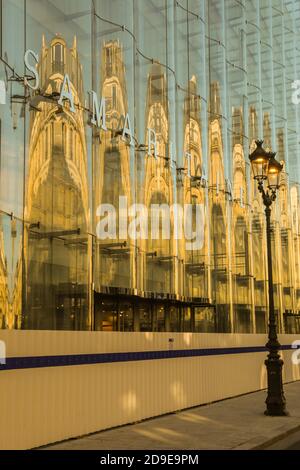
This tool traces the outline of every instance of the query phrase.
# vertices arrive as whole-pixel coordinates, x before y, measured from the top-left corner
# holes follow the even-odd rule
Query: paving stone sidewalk
[[[265,447],[285,436],[300,429],[300,381],[285,385],[285,394],[287,402],[287,408],[290,414],[288,417],[268,417],[263,414],[266,392],[262,391],[183,411],[151,419],[138,423],[104,431],[77,439],[73,439],[42,448],[49,450],[178,450],[209,450],[226,449],[245,450]]]

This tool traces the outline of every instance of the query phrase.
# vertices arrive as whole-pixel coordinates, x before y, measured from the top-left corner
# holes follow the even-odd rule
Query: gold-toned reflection
[[[152,204],[167,205],[170,207],[173,203],[173,187],[169,161],[168,158],[168,108],[167,85],[165,70],[158,64],[154,64],[151,68],[150,72],[148,76],[145,121],[145,141],[148,142],[148,138],[149,128],[156,132],[157,151],[157,156],[155,159],[154,147],[148,148],[148,153],[145,159],[145,171],[142,200],[148,209],[149,218],[148,229],[148,240],[142,244],[142,249],[146,256],[146,267],[144,273],[144,290],[159,293],[170,293],[174,292],[174,281],[172,274],[176,268],[175,253],[175,248],[172,243],[173,235],[173,229],[172,218],[170,218],[170,239],[164,239],[162,229],[160,225],[159,239],[153,239],[151,235],[151,222],[150,220]]]
[[[131,145],[125,133],[123,137],[123,131],[128,125],[126,117],[129,112],[123,52],[123,47],[117,39],[103,42],[100,55],[100,78],[99,95],[106,99],[106,124],[107,130],[94,131],[93,148],[93,199],[95,211],[101,205],[110,204],[116,215],[116,232],[113,239],[95,240],[94,261],[94,286],[95,290],[94,307],[95,320],[94,325],[96,330],[110,331],[114,330],[129,331],[133,329],[133,308],[129,302],[125,303],[120,302],[114,295],[116,291],[131,295],[136,284],[135,250],[134,241],[129,239],[127,229],[120,232],[119,214],[126,226],[128,222],[127,211],[129,206],[133,203],[134,183],[133,176],[134,168],[131,168]],[[111,296],[104,299],[102,294]]]
[[[219,323],[219,328],[225,331],[230,331],[230,308],[231,300],[229,296],[229,262],[228,239],[228,217],[226,205],[226,185],[224,171],[224,162],[221,113],[221,105],[219,87],[219,83],[213,82],[210,88],[210,110],[209,133],[209,192],[210,214],[210,221],[211,233],[210,237],[211,251],[211,258],[212,296],[213,302],[216,306],[217,316],[217,320]]]
[[[24,215],[27,222],[24,234],[24,302],[25,306],[24,327],[31,328],[84,329],[88,328],[88,239],[86,235],[89,223],[87,172],[87,154],[83,112],[80,108],[84,103],[82,71],[77,49],[76,37],[70,49],[62,37],[57,34],[47,46],[44,37],[38,68],[41,89],[34,102],[35,108],[30,110],[30,132],[28,149],[28,174],[27,178]],[[68,105],[62,107],[55,103],[65,74],[69,75],[72,91],[77,108],[75,113],[70,112]]]
[[[255,323],[256,333],[264,333],[266,329],[267,320],[266,316],[267,312],[267,299],[266,248],[265,221],[264,208],[261,196],[258,190],[256,182],[253,178],[252,169],[250,169],[250,196],[252,209],[250,218],[251,236],[251,251],[252,255],[251,259],[253,282],[253,303]],[[250,153],[255,149],[255,140],[258,135],[258,119],[255,107],[251,106],[249,109],[249,131]]]
[[[150,64],[147,73],[145,101],[142,105],[144,114],[138,125],[144,142],[137,142],[135,125],[132,129],[134,146],[123,135],[127,114],[134,124],[126,81],[125,53],[119,40],[105,40],[98,51],[100,64],[96,74],[97,95],[106,99],[106,131],[90,125],[86,105],[82,66],[79,59],[76,37],[71,46],[58,34],[48,44],[43,37],[39,61],[40,89],[33,94],[28,113],[29,128],[27,146],[24,221],[16,220],[14,216],[0,216],[0,328],[65,329],[84,329],[133,331],[203,331],[266,332],[267,296],[265,221],[262,199],[251,175],[247,184],[247,161],[245,153],[245,119],[247,124],[251,152],[259,132],[257,110],[252,105],[246,117],[242,106],[231,107],[231,138],[224,119],[221,100],[220,85],[217,81],[210,83],[210,96],[208,102],[208,156],[203,151],[206,136],[199,94],[200,85],[196,76],[191,76],[178,109],[183,115],[178,141],[183,148],[176,148],[177,168],[181,160],[183,167],[171,170],[171,126],[168,81],[165,68],[156,62]],[[281,329],[286,326],[293,330],[292,313],[300,309],[299,187],[295,184],[289,189],[285,167],[281,177],[279,195],[272,209],[272,245],[274,260],[275,307]],[[174,217],[170,217],[170,237],[164,238],[161,222],[158,240],[151,236],[151,208],[153,204],[170,207],[175,203],[204,206],[203,245],[198,249],[186,250],[186,238],[174,240]],[[125,198],[127,207],[134,203],[144,204],[149,214],[147,239],[132,240],[127,233],[119,234],[120,197]],[[96,210],[102,204],[109,204],[114,207],[117,217],[116,236],[114,240],[100,240],[87,235],[96,228]],[[60,107],[57,102],[65,73],[69,75],[76,112],[71,112],[67,101]],[[264,112],[262,117],[264,142],[271,150],[272,134],[270,113]],[[284,162],[284,131],[280,127],[276,133],[279,158]],[[92,157],[91,162],[92,189],[88,187],[87,139],[91,138]],[[230,162],[225,161],[225,146],[231,149]],[[157,145],[155,153],[150,133],[155,133]],[[89,190],[92,198],[93,215],[89,203]],[[205,162],[208,167],[208,183],[206,183]],[[179,169],[184,177],[178,179]],[[94,295],[94,312],[91,300]]]
[[[291,204],[291,221],[292,228],[291,239],[291,250],[293,259],[292,268],[292,274],[294,282],[294,301],[295,309],[299,311],[300,309],[300,251],[299,228],[299,200],[298,189],[296,185],[293,185],[290,190]],[[298,319],[298,325],[292,325],[291,330],[297,332],[295,330],[295,326],[300,326],[300,319]]]
[[[208,243],[209,243],[208,220],[207,176],[202,153],[203,144],[202,139],[201,104],[198,88],[197,78],[193,75],[186,86],[187,91],[184,101],[184,124],[183,133],[184,175],[183,184],[177,187],[177,198],[185,207],[192,206],[192,232],[197,234],[197,242],[187,247],[187,235],[178,243],[179,255],[183,262],[183,283],[182,290],[186,298],[193,299],[192,307],[185,312],[191,314],[192,330],[198,332],[203,331],[207,332],[216,330],[216,319],[215,310],[211,300],[210,263]],[[180,272],[178,278],[180,279]]]
[[[20,235],[22,224],[16,220],[13,216],[4,215],[0,215],[0,328],[17,329],[21,328],[22,322],[22,259],[19,253],[22,253],[22,239]]]
[[[287,315],[286,320],[290,324],[290,315],[293,310],[294,300],[296,297],[296,286],[295,271],[292,269],[295,262],[293,251],[292,234],[290,222],[288,202],[288,185],[285,162],[281,160],[283,167],[280,179],[280,185],[278,197],[278,210],[280,214],[280,221],[276,233],[275,248],[278,255],[278,287],[277,289],[280,294],[278,305],[278,316],[280,319],[280,312],[284,310]]]
[[[246,176],[246,165],[243,148],[244,130],[243,114],[241,108],[233,108],[233,134],[232,138],[233,158],[233,174],[232,179],[233,185],[232,204],[232,231],[233,235],[231,243],[232,249],[232,275],[234,327],[236,331],[248,333],[252,332],[251,303],[252,303],[251,294],[250,260],[249,245],[249,211]]]
[[[122,45],[117,41],[108,41],[103,44],[101,55],[100,80],[100,95],[106,99],[106,124],[108,131],[100,131],[100,141],[96,139],[94,152],[95,156],[94,163],[94,196],[95,208],[102,204],[111,204],[115,210],[117,216],[121,210],[119,197],[127,198],[125,204],[128,208],[132,202],[132,185],[130,167],[130,146],[128,141],[122,137],[122,131],[126,124],[125,120],[128,112],[128,101],[125,76],[125,69]],[[97,292],[108,292],[110,287],[132,287],[134,283],[134,250],[130,244],[127,233],[119,233],[119,217],[117,217],[116,234],[114,240],[96,240],[95,265],[95,288]]]
[[[7,261],[5,257],[4,243],[3,228],[2,221],[2,217],[0,214],[0,328],[4,328],[8,327],[9,308],[8,289]]]

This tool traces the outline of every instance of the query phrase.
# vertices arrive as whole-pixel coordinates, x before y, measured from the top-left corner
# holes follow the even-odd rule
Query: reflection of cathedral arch
[[[86,329],[88,320],[88,280],[87,262],[88,258],[88,240],[85,235],[88,230],[89,220],[89,210],[87,176],[87,155],[83,112],[79,110],[72,114],[66,104],[63,108],[42,100],[38,104],[39,111],[31,111],[29,151],[29,168],[25,207],[25,219],[32,223],[25,237],[24,249],[26,282],[28,287],[26,298],[27,309],[25,323],[27,327],[48,328]],[[36,95],[59,93],[65,73],[69,74],[75,105],[83,102],[83,92],[82,73],[75,40],[72,49],[68,49],[66,43],[61,37],[57,36],[51,42],[47,49],[44,38],[40,62],[38,68],[41,78],[41,89]],[[79,241],[78,232],[82,235]]]
[[[208,297],[207,262],[206,258],[207,250],[207,225],[204,218],[200,223],[205,223],[204,227],[196,226],[196,205],[202,205],[204,215],[206,202],[205,189],[201,179],[205,172],[203,167],[202,156],[202,148],[201,125],[200,117],[201,109],[200,97],[197,93],[197,85],[196,78],[194,75],[189,82],[187,95],[184,101],[184,171],[183,192],[184,194],[183,201],[185,205],[192,205],[193,209],[193,221],[192,232],[204,230],[204,242],[201,249],[186,250],[183,245],[182,252],[184,257],[186,278],[185,285],[185,295],[195,297]],[[190,160],[189,162],[186,155],[190,155]],[[182,243],[186,243],[185,238]]]
[[[173,194],[171,174],[167,158],[168,128],[168,116],[167,87],[166,78],[163,68],[158,64],[154,64],[151,69],[148,78],[146,113],[145,134],[146,142],[148,142],[148,129],[153,129],[156,135],[157,149],[157,159],[152,154],[154,149],[148,149],[148,155],[146,156],[145,167],[144,195],[143,199],[149,212],[150,206],[155,201],[160,201],[171,206],[173,202]],[[171,216],[170,240],[152,240],[149,236],[146,244],[142,244],[143,250],[146,254],[145,289],[150,291],[169,292],[172,290],[172,282],[171,277],[174,266],[172,239],[172,218]],[[152,253],[157,250],[156,257],[146,255]],[[154,246],[158,249],[154,250]]]
[[[232,210],[233,218],[233,222],[232,226],[234,231],[233,244],[233,272],[242,276],[250,274],[249,273],[248,269],[249,265],[248,240],[247,194],[246,181],[246,172],[243,148],[241,144],[235,144],[233,151],[233,212]]]
[[[211,216],[210,231],[210,243],[212,294],[213,301],[216,303],[218,330],[226,332],[231,330],[231,325],[232,321],[230,307],[230,300],[231,294],[229,280],[229,268],[228,235],[227,216],[225,190],[224,159],[221,120],[221,105],[219,85],[217,82],[212,82],[210,88],[210,100],[209,109],[211,118],[209,122],[209,199]]]
[[[125,68],[123,60],[123,51],[118,41],[110,41],[104,44],[102,51],[102,64],[101,75],[102,79],[101,90],[101,96],[105,97],[106,103],[106,125],[108,129],[112,129],[116,131],[121,129],[124,122],[125,116],[128,111],[127,95],[125,75]],[[110,165],[110,155],[114,162],[115,171],[119,171],[121,180],[119,190],[120,195],[126,195],[130,204],[131,199],[130,180],[130,154],[128,145],[119,137],[115,137],[111,139],[112,134],[109,132],[101,132],[100,157],[100,166],[97,173],[97,203],[102,203],[105,198],[108,203],[104,185],[107,189],[107,184],[104,180],[106,176],[106,167]]]
[[[221,120],[220,122],[221,108],[218,82],[211,83],[210,109],[211,117],[209,124],[209,195],[211,211],[210,236],[211,243],[212,287],[212,292],[213,300],[216,304],[218,327],[219,331],[230,331],[230,311],[228,263],[229,262],[226,215],[225,180]]]
[[[103,44],[102,51],[100,96],[104,97],[106,102],[106,126],[108,131],[100,130],[100,143],[95,145],[96,151],[96,160],[94,164],[95,208],[102,204],[112,204],[118,215],[119,211],[119,196],[127,197],[128,205],[131,205],[130,158],[130,148],[120,135],[122,133],[125,119],[128,109],[125,68],[122,47],[117,39],[116,41],[108,41]],[[128,244],[127,238],[120,240],[118,227],[117,223],[116,240],[107,240],[115,245],[114,249],[106,249],[107,241],[98,241],[96,260],[96,270],[101,270],[95,274],[96,286],[96,291],[102,291],[102,286],[125,287],[131,284],[133,275],[131,263],[128,261],[135,255]],[[126,248],[121,247],[126,243]]]
[[[218,241],[214,241],[218,234],[219,227],[223,226],[222,238],[224,238],[224,242],[222,245],[223,264],[226,265],[227,249],[226,235],[227,233],[224,214],[225,210],[225,180],[224,175],[223,154],[221,132],[221,128],[218,119],[212,121],[210,125],[210,179],[209,177],[212,209],[211,215],[212,221],[211,225],[212,229],[213,245],[213,257],[215,254],[215,246],[218,246]]]
[[[199,178],[203,175],[202,156],[201,126],[200,117],[200,98],[197,94],[197,88],[196,77],[193,76],[189,83],[189,93],[185,99],[184,108],[184,126],[184,155],[189,154],[191,158],[189,163],[187,157],[185,157],[184,162],[185,175],[184,182],[184,203],[191,203],[193,198],[199,203],[205,203],[205,191],[199,182]],[[188,175],[188,170],[190,170],[190,175]]]

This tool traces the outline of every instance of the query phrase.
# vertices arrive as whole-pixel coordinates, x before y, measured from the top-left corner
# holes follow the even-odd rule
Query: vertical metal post
[[[269,353],[265,363],[267,370],[268,392],[266,402],[267,408],[265,412],[266,415],[275,416],[282,416],[287,415],[286,408],[286,403],[283,390],[282,377],[282,370],[283,362],[279,354],[280,344],[277,335],[277,328],[274,307],[274,297],[273,286],[272,263],[271,238],[271,211],[270,207],[272,202],[269,197],[264,197],[266,221],[267,249],[268,277],[269,305],[268,341],[266,346],[269,351]]]

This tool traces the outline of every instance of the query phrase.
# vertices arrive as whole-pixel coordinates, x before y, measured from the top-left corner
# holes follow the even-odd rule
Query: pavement
[[[286,439],[300,431],[300,380],[289,384],[285,384],[284,388],[289,416],[283,417],[270,417],[264,415],[266,391],[261,391],[166,415],[125,426],[103,431],[79,438],[66,441],[41,448],[49,450],[231,450],[270,449],[282,439]]]

